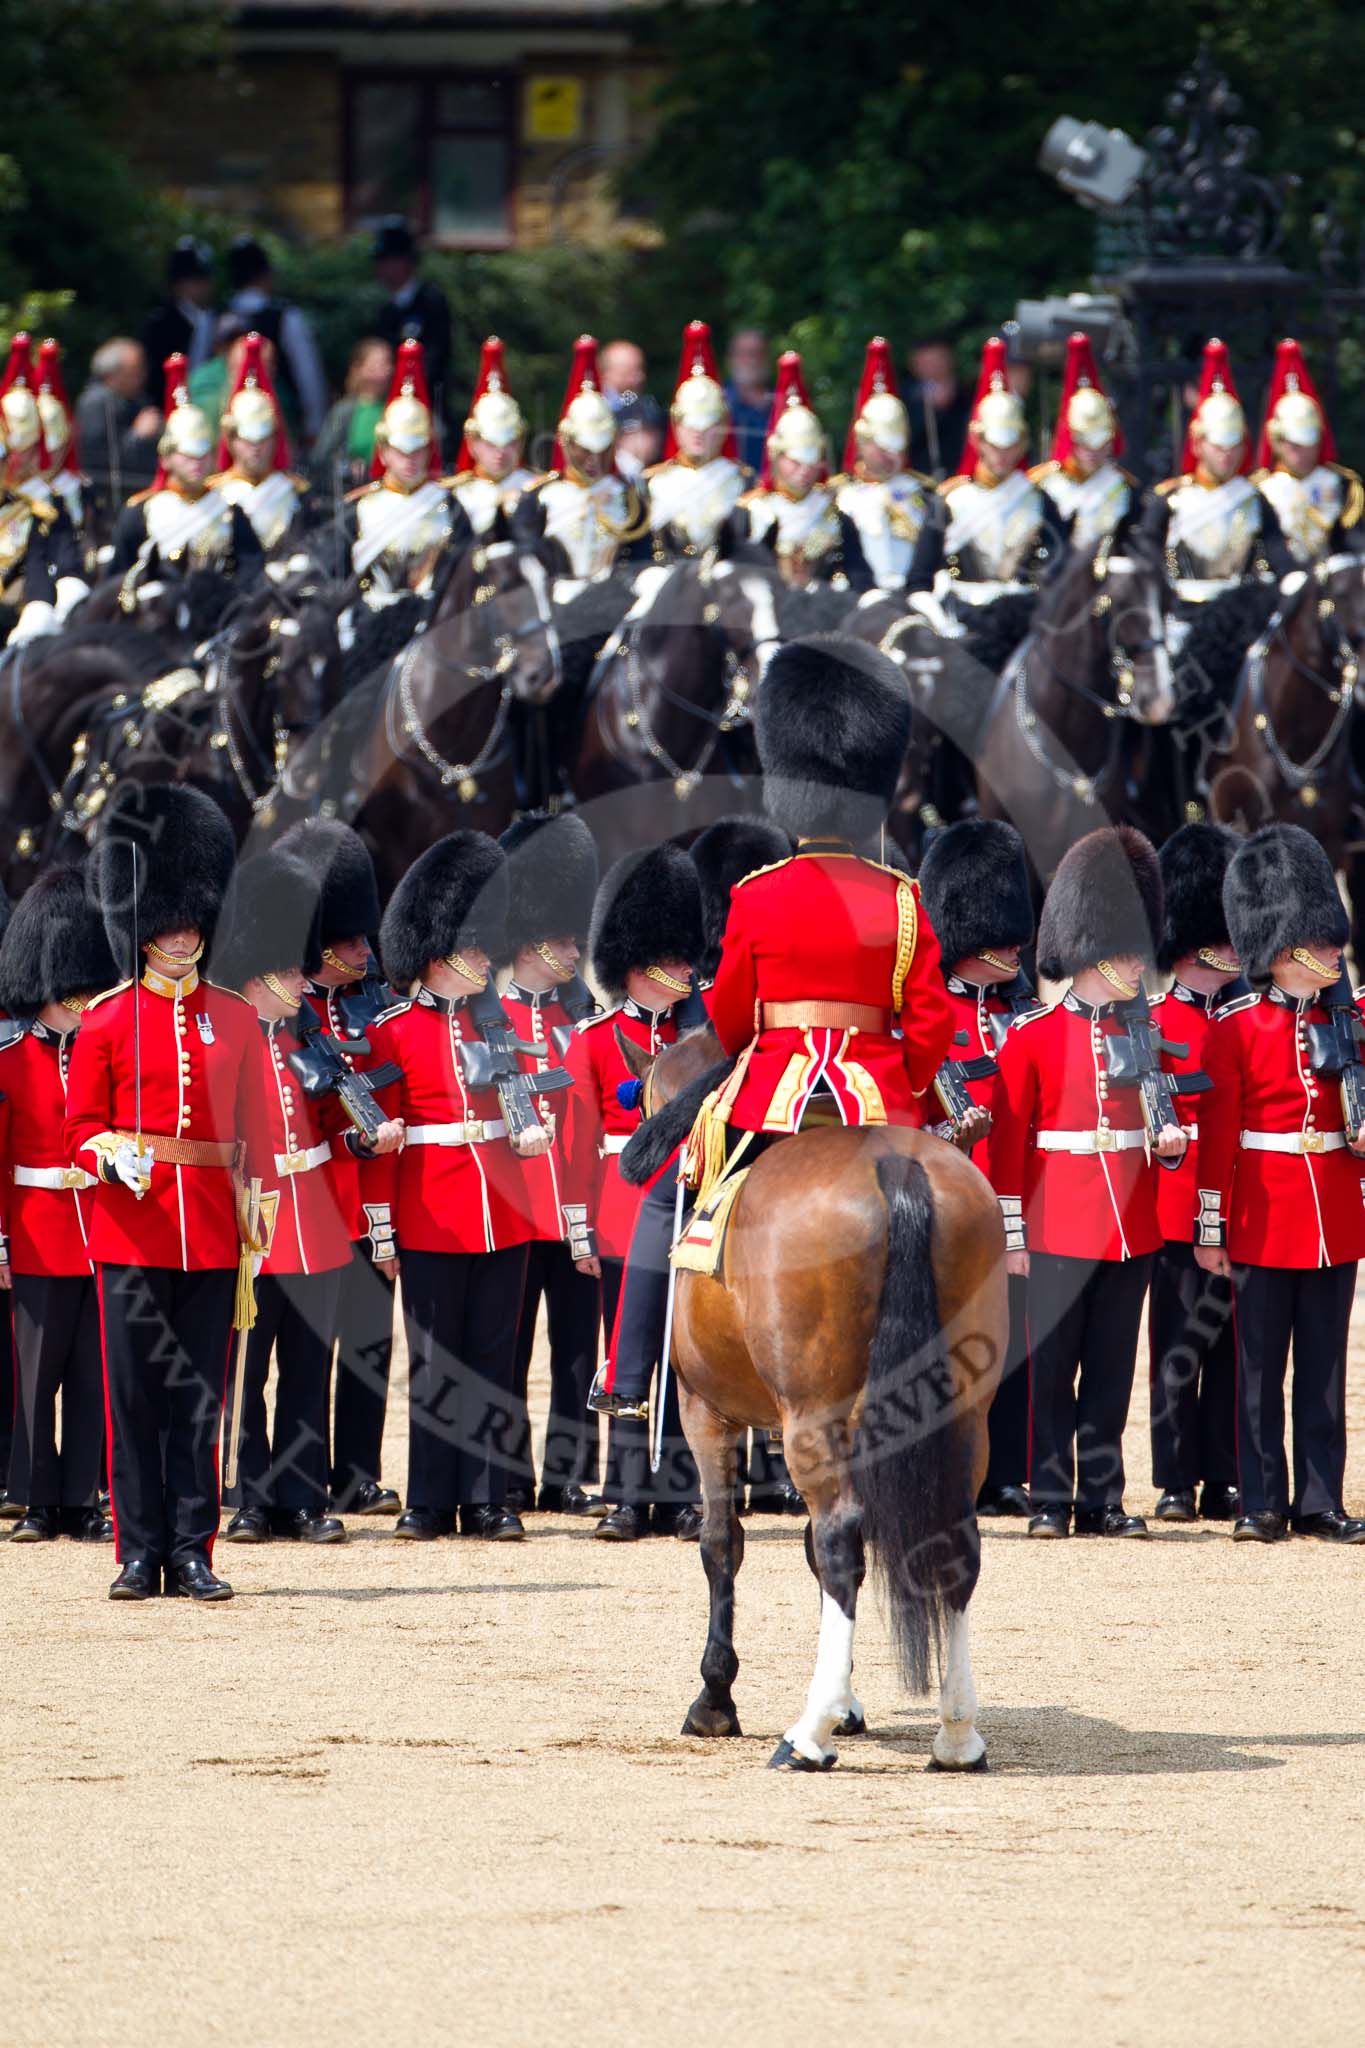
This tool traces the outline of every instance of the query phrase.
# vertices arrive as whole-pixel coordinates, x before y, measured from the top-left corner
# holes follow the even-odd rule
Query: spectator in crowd
[[[660,460],[665,440],[667,417],[662,405],[647,392],[625,392],[616,408],[617,436],[615,447],[616,465],[621,474],[635,480],[648,468]]]
[[[388,340],[371,335],[358,342],[351,352],[342,398],[333,405],[313,449],[310,467],[315,487],[320,495],[329,499],[369,480],[376,430],[392,379],[395,356]]]
[[[130,494],[151,484],[157,462],[157,441],[163,424],[160,408],[145,403],[148,369],[143,345],[127,336],[107,340],[94,352],[87,384],[78,399],[75,412],[75,431],[83,469],[90,480],[92,493],[106,514],[117,512]]]
[[[395,352],[403,339],[417,339],[422,343],[433,411],[439,423],[445,421],[450,376],[451,320],[447,298],[438,285],[419,275],[417,242],[411,228],[401,216],[393,215],[378,223],[371,250],[376,281],[389,295],[376,320],[376,333]]]
[[[148,405],[162,403],[163,366],[168,355],[185,353],[192,365],[208,356],[212,349],[214,329],[213,303],[215,292],[212,254],[207,245],[187,235],[176,242],[167,265],[167,296],[148,315],[141,330],[141,344],[146,356],[146,391]]]
[[[756,474],[761,470],[773,395],[769,384],[770,350],[767,336],[757,327],[737,330],[731,337],[727,359],[729,377],[725,390],[735,430],[739,460]]]
[[[909,352],[908,363],[911,381],[906,397],[909,416],[909,459],[910,467],[940,480],[955,471],[962,456],[971,412],[971,395],[959,382],[953,343],[943,336],[930,336],[916,343]]]
[[[264,248],[252,237],[243,235],[235,239],[227,253],[231,311],[243,317],[248,327],[262,334],[275,348],[278,374],[277,391],[288,421],[304,444],[311,446],[321,428],[327,409],[329,391],[312,328],[297,307],[276,297],[270,259]]]
[[[188,386],[191,402],[200,408],[214,424],[219,420],[231,387],[231,374],[236,361],[232,354],[249,330],[242,317],[234,313],[225,313],[218,316],[214,329],[210,354],[190,370]],[[268,356],[274,354],[267,341],[263,350]]]
[[[604,398],[614,414],[618,414],[625,399],[643,393],[647,373],[645,356],[638,344],[625,339],[616,339],[605,345],[599,353],[599,370]]]

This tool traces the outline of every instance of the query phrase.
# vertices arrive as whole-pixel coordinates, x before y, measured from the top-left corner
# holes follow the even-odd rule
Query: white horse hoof
[[[981,1773],[988,1769],[986,1746],[978,1731],[973,1727],[965,1740],[952,1741],[941,1728],[935,1736],[927,1769],[931,1771],[948,1771],[964,1773]]]
[[[787,1769],[798,1772],[813,1773],[826,1772],[833,1768],[837,1760],[837,1753],[830,1751],[817,1761],[803,1755],[784,1737],[775,1750],[767,1765],[768,1770]]]
[[[836,1726],[834,1732],[842,1736],[857,1736],[867,1734],[867,1725],[861,1706],[854,1706]]]

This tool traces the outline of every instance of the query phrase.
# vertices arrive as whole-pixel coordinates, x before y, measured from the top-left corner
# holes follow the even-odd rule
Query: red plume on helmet
[[[178,352],[166,357],[163,368],[164,386],[163,419],[167,421],[176,409],[191,404],[188,387],[189,362],[185,354]],[[160,455],[152,486],[153,491],[160,491],[168,487],[169,481],[164,455]]]
[[[1009,389],[1007,370],[1007,348],[1002,336],[992,336],[983,345],[980,372],[969,415],[969,423],[957,474],[970,477],[974,472],[978,461],[975,433],[976,412],[983,398],[993,391]]]
[[[272,402],[276,423],[272,457],[272,470],[282,470],[288,467],[290,452],[280,404],[264,361],[264,345],[262,336],[252,330],[244,338],[242,355],[236,379],[224,410],[224,416],[230,410],[232,401],[243,390],[253,388],[262,392]],[[220,468],[226,469],[231,461],[227,431],[224,427],[220,440],[217,460]]]
[[[60,405],[68,421],[68,436],[64,457],[58,466],[61,471],[78,475],[79,465],[74,416],[62,373],[60,344],[49,336],[41,342],[38,355],[37,386],[39,394],[48,396]]]
[[[1071,401],[1079,390],[1089,387],[1107,397],[1095,360],[1091,338],[1083,332],[1073,332],[1068,338],[1062,387],[1051,451],[1051,459],[1060,464],[1068,463],[1074,451],[1068,414]],[[1115,429],[1111,453],[1116,457],[1123,452],[1124,442],[1122,432],[1115,412]]]
[[[1221,339],[1212,338],[1205,343],[1197,402],[1186,430],[1181,466],[1183,474],[1192,475],[1198,466],[1198,454],[1194,444],[1194,424],[1203,401],[1216,392],[1223,392],[1240,404],[1240,397],[1234,381],[1227,346]],[[1238,473],[1247,474],[1251,467],[1251,449],[1248,435]]]
[[[431,412],[431,402],[422,343],[415,338],[407,338],[399,343],[393,375],[385,405],[385,411],[398,399],[405,396],[415,398]],[[429,446],[428,479],[437,478],[441,472],[440,449],[433,415]],[[372,479],[382,479],[385,465],[377,442],[370,471]]]
[[[1278,343],[1270,386],[1256,450],[1256,466],[1263,468],[1273,468],[1275,458],[1269,435],[1270,422],[1280,399],[1288,392],[1298,392],[1315,402],[1322,417],[1323,425],[1319,459],[1323,464],[1336,461],[1335,438],[1320,394],[1306,365],[1300,345],[1295,339],[1287,338]]]
[[[34,393],[36,407],[36,386],[31,354],[31,339],[27,332],[21,331],[13,335],[8,359],[3,375],[0,379],[0,402],[13,389],[26,389]],[[48,460],[45,439],[39,414],[37,446],[40,469],[46,469]]]
[[[899,392],[890,346],[885,337],[875,335],[867,343],[862,376],[844,446],[843,468],[851,472],[855,468],[858,457],[856,425],[868,400],[875,394],[885,392],[898,398]]]
[[[476,382],[467,412],[472,415],[480,399],[490,390],[502,390],[510,393],[505,362],[504,344],[498,336],[488,336],[482,343],[480,364]],[[470,448],[467,429],[462,438],[455,473],[467,473],[477,466]]]
[[[805,384],[801,357],[798,351],[790,350],[782,353],[778,360],[773,402],[765,434],[763,459],[759,481],[764,488],[771,488],[774,482],[771,456],[768,444],[788,408],[798,405],[814,412]]]
[[[695,376],[705,376],[720,387],[721,381],[714,350],[710,326],[705,322],[693,319],[684,328],[678,373],[672,403],[676,402],[688,379]],[[673,459],[679,452],[671,403],[663,456],[664,461]],[[738,459],[738,445],[732,421],[728,429],[720,454],[733,461]]]
[[[579,336],[575,343],[571,368],[559,414],[561,422],[575,398],[584,390],[601,391],[601,385],[598,364],[598,344],[595,337],[586,333]],[[552,453],[552,468],[562,472],[566,466],[562,444],[557,431]]]

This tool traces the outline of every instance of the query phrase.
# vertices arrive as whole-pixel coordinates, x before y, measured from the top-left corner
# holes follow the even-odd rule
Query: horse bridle
[[[1316,800],[1315,777],[1336,746],[1353,709],[1359,666],[1350,643],[1337,621],[1334,597],[1323,595],[1317,600],[1319,618],[1332,625],[1331,670],[1324,676],[1299,660],[1288,640],[1288,627],[1297,610],[1278,609],[1265,631],[1247,652],[1245,678],[1253,715],[1253,726],[1283,782],[1310,807]],[[1324,694],[1334,709],[1326,735],[1305,761],[1293,763],[1281,747],[1265,693],[1266,666],[1269,654],[1276,645],[1287,660],[1294,674]],[[1319,564],[1297,594],[1300,603],[1310,594],[1314,582],[1324,592],[1336,567],[1352,566],[1365,575],[1365,561],[1350,554],[1337,554]]]
[[[427,736],[411,694],[410,670],[423,641],[418,637],[405,650],[395,674],[385,692],[384,719],[385,738],[396,761],[408,753],[409,740],[446,788],[455,787],[460,800],[470,804],[478,799],[478,777],[502,756],[512,695],[511,683],[503,682],[492,724],[478,755],[468,762],[452,763],[439,753]],[[485,681],[495,679],[495,671],[467,671]],[[401,719],[395,724],[395,704]]]
[[[646,710],[634,633],[625,633],[623,650],[630,703],[625,722],[649,755],[671,781],[676,800],[686,802],[701,783],[724,735],[751,723],[753,714],[749,698],[752,686],[744,661],[721,631],[725,644],[723,677],[727,700],[718,712],[683,697],[661,680],[655,686],[663,701],[709,728],[698,757],[689,767],[677,761],[657,737]],[[715,562],[715,550],[711,548],[701,560],[698,579],[703,589],[708,587]],[[717,625],[717,608],[708,604],[700,624],[714,631]],[[632,623],[647,624],[648,614]]]

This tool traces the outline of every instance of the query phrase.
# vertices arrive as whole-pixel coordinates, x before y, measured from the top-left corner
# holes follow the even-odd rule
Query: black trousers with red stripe
[[[1237,1453],[1242,1512],[1308,1515],[1342,1508],[1346,1451],[1345,1393],[1347,1340],[1357,1272],[1356,1262],[1314,1269],[1249,1266],[1235,1269],[1238,1362]],[[1294,1444],[1293,1494],[1291,1498],[1285,1448],[1285,1378],[1293,1345],[1292,1409]]]
[[[263,1273],[256,1283],[257,1319],[248,1336],[244,1363],[243,1418],[236,1485],[223,1496],[231,1507],[286,1510],[304,1508],[324,1510],[328,1502],[327,1415],[331,1349],[344,1268],[318,1273]],[[277,1365],[273,1428],[267,1419],[266,1388],[273,1351]]]
[[[520,1414],[526,1415],[528,1378],[539,1307],[545,1300],[550,1354],[550,1393],[541,1481],[545,1486],[595,1485],[599,1469],[599,1418],[585,1407],[596,1364],[600,1293],[597,1281],[578,1270],[566,1242],[533,1241],[528,1249],[527,1274],[516,1342],[514,1388]],[[526,1488],[534,1485],[529,1417],[524,1434],[526,1454],[513,1482]]]
[[[1153,1254],[1122,1261],[1095,1261],[1033,1251],[1028,1282],[1031,1418],[1030,1494],[1035,1510],[1065,1507],[1100,1508],[1122,1502],[1124,1487],[1122,1437],[1129,1409],[1143,1299],[1150,1279]]]
[[[464,1505],[502,1505],[510,1479],[524,1459],[524,1418],[518,1416],[513,1391],[514,1357],[527,1247],[522,1245],[486,1253],[402,1251],[402,1293],[410,1366],[408,1507],[446,1514]]]
[[[1008,1281],[1009,1331],[1008,1349],[1002,1373],[988,1416],[989,1459],[985,1487],[992,1491],[1009,1486],[1024,1487],[1028,1480],[1029,1396],[1027,1300],[1028,1282],[1013,1276]]]
[[[104,1423],[98,1303],[92,1277],[15,1274],[12,1281],[16,1387],[13,1442],[9,1470],[9,1490],[14,1499],[30,1507],[77,1508],[94,1504],[100,1487]],[[61,1403],[61,1442],[58,1448],[56,1423],[58,1396]]]
[[[1192,1491],[1200,1484],[1236,1486],[1236,1345],[1231,1283],[1198,1267],[1192,1245],[1169,1241],[1155,1258],[1149,1307],[1150,1407],[1153,1483],[1163,1491]]]
[[[6,1487],[11,1454],[13,1419],[16,1391],[13,1358],[12,1318],[5,1305],[0,1304],[0,1487]]]
[[[395,1281],[372,1262],[369,1238],[353,1243],[351,1262],[343,1271],[335,1324],[336,1339],[334,1414],[331,1462],[331,1488],[338,1510],[343,1512],[360,1485],[380,1482],[382,1447],[390,1377],[395,1306]]]
[[[179,1562],[210,1556],[219,1521],[218,1446],[227,1371],[236,1268],[193,1272],[102,1263],[97,1268],[109,1438],[111,1494],[119,1561]]]

